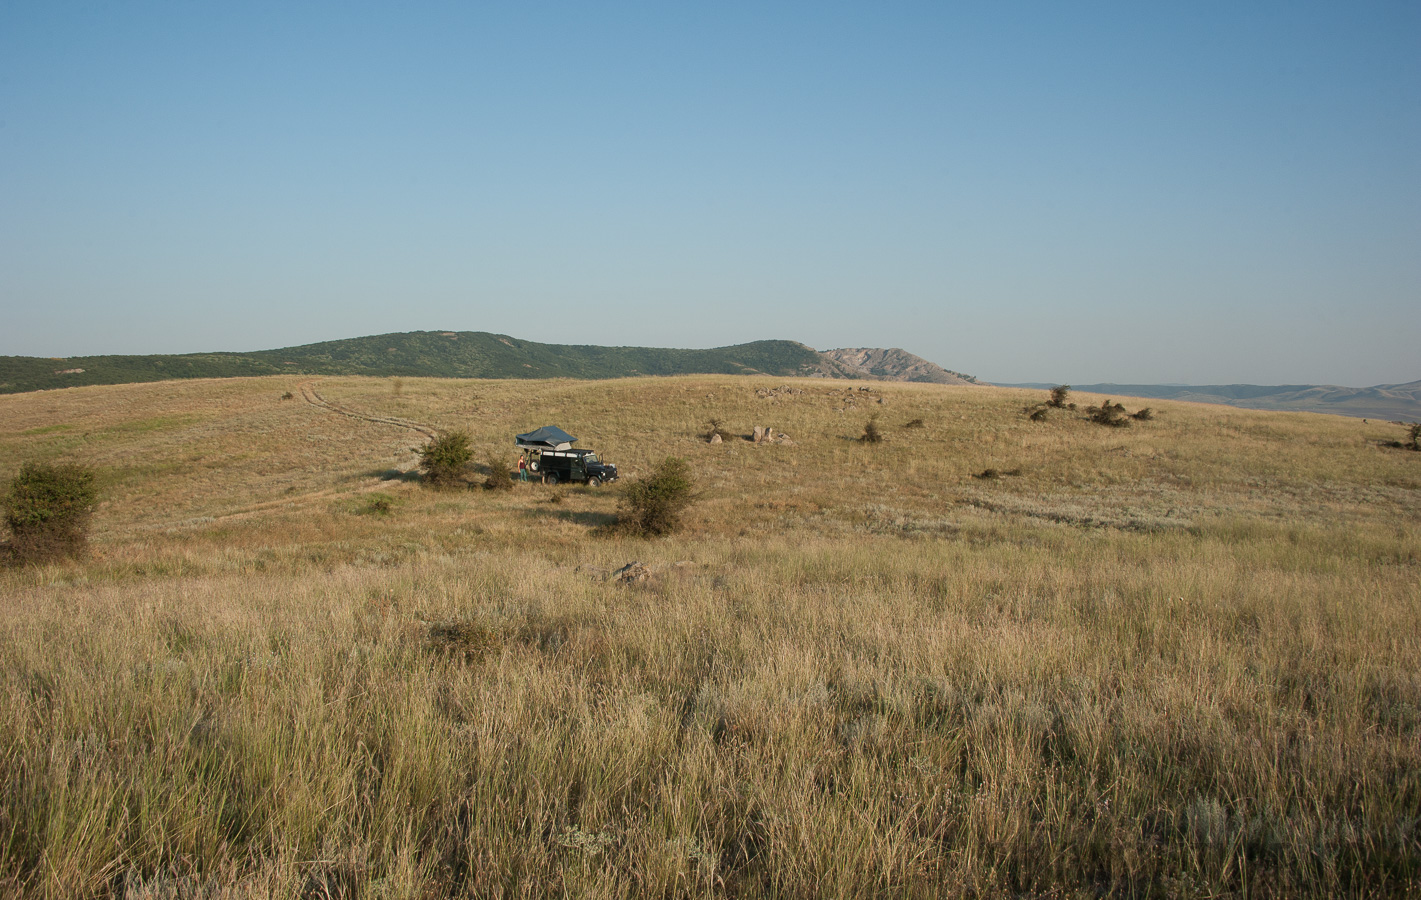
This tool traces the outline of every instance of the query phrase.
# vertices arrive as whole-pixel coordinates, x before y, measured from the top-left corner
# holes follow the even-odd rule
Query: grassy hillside
[[[541,344],[483,332],[415,332],[354,338],[268,351],[172,355],[76,357],[63,360],[0,356],[0,394],[78,386],[136,383],[192,378],[215,378],[282,374],[395,376],[522,379],[551,378],[605,379],[643,375],[730,374],[806,375],[824,365],[817,352],[796,342],[771,340],[705,350]]]
[[[1068,897],[1401,896],[1421,889],[1421,454],[1387,447],[1401,429],[1352,419],[1157,402],[1158,419],[1111,430],[1064,412],[1033,424],[1020,411],[1032,394],[1001,388],[839,382],[699,376],[588,382],[283,377],[129,385],[0,397],[0,478],[32,458],[78,460],[99,468],[104,492],[90,561],[0,573],[0,895],[54,896]],[[683,534],[654,542],[607,535],[617,487],[430,492],[406,475],[424,435],[405,424],[469,430],[479,451],[512,460],[512,434],[557,423],[635,478],[669,453],[689,459],[702,492]],[[771,424],[794,444],[704,443],[709,417],[738,433]],[[633,560],[649,567],[647,580],[622,585],[608,575]],[[888,440],[875,446],[856,440],[873,414]]]

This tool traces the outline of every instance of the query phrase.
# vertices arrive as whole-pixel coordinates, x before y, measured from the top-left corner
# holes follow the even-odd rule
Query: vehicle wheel
[[[558,485],[558,474],[555,472],[547,472],[544,476],[544,483],[550,485]]]
[[[591,476],[588,480],[587,484],[591,487],[595,488],[601,486],[601,479],[595,476]]]

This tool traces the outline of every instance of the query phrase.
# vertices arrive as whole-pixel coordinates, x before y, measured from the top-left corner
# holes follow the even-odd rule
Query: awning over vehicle
[[[516,446],[525,449],[535,449],[568,450],[577,439],[556,426],[545,426],[529,433],[516,435]]]

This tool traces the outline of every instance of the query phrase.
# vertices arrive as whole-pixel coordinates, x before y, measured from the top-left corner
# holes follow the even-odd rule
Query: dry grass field
[[[80,461],[97,469],[102,490],[89,560],[0,572],[0,897],[1195,897],[1404,896],[1421,888],[1421,454],[1384,447],[1404,430],[1383,422],[1150,401],[1158,418],[1113,430],[1062,410],[1037,424],[1021,412],[1041,395],[1008,389],[687,376],[602,382],[264,378],[84,388],[0,397],[0,478],[32,460]],[[681,534],[651,541],[612,534],[619,487],[517,485],[513,491],[429,491],[409,475],[426,435],[400,423],[469,431],[480,463],[491,452],[513,462],[512,434],[556,423],[634,478],[670,454],[689,460],[701,492]],[[704,442],[712,416],[737,435],[770,424],[794,443]],[[608,576],[638,560],[650,577],[626,584]],[[885,442],[857,441],[874,413]]]

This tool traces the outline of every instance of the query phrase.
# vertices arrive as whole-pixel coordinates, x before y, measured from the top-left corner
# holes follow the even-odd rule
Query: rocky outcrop
[[[615,582],[619,584],[635,584],[647,581],[651,576],[651,571],[649,567],[638,561],[634,561],[614,571],[610,577]]]
[[[948,370],[920,357],[897,348],[843,348],[819,352],[825,362],[824,376],[877,380],[945,384],[976,384],[974,377]]]

